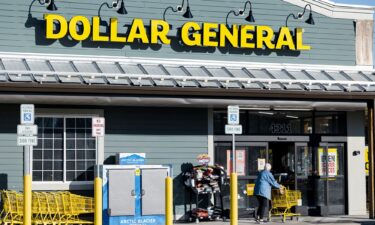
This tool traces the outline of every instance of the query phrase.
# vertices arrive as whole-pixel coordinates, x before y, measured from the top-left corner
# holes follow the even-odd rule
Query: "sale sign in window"
[[[319,148],[319,155],[318,159],[319,165],[319,175],[322,176],[327,176],[332,177],[337,176],[338,166],[338,160],[337,149],[335,148],[329,148],[326,154],[323,148]]]

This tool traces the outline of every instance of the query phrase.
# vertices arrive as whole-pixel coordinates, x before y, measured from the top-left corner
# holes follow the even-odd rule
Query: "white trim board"
[[[113,56],[99,56],[77,55],[51,54],[30,53],[0,52],[0,58],[3,59],[49,60],[77,61],[88,62],[93,61],[107,63],[113,63],[114,61],[124,63],[151,65],[160,64],[164,65],[193,66],[204,66],[218,68],[225,66],[225,67],[232,68],[244,67],[256,69],[258,68],[294,70],[312,70],[319,71],[323,70],[330,71],[350,71],[375,72],[374,68],[371,66],[353,66],[335,65],[313,64],[302,64],[280,63],[269,63],[237,61],[227,61],[205,60],[183,59],[150,58],[142,57],[122,57],[116,56],[115,61]]]
[[[354,5],[337,3],[327,0],[281,0],[304,8],[306,4],[310,4],[312,7],[312,11],[332,18],[346,19],[363,20],[375,20],[373,19],[375,7],[371,6]]]

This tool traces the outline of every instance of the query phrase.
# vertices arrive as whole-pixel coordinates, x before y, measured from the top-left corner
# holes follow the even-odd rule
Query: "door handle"
[[[135,196],[135,190],[133,190],[135,189],[131,190],[131,196]]]
[[[143,197],[145,195],[145,191],[146,190],[142,189],[141,194]]]

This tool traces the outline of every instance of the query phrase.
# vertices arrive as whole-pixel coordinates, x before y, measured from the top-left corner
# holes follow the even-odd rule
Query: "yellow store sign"
[[[310,50],[311,46],[303,45],[303,28],[296,28],[293,33],[288,27],[281,27],[277,33],[270,26],[238,25],[233,25],[230,27],[224,24],[208,23],[186,22],[181,28],[181,42],[187,46],[216,47],[227,47],[228,43],[232,48],[263,49],[279,50],[285,48],[298,51],[305,50]],[[90,40],[96,42],[105,42],[132,43],[140,41],[144,44],[170,44],[171,40],[169,36],[170,26],[165,20],[150,20],[146,26],[142,19],[134,19],[127,33],[121,31],[122,25],[119,25],[118,18],[111,18],[109,22],[109,34],[102,34],[100,31],[100,25],[101,17],[95,16],[90,19],[84,16],[73,16],[69,21],[63,16],[55,14],[45,14],[44,18],[46,23],[46,39],[61,39],[68,35],[74,40],[79,41]],[[149,30],[145,28],[150,26]],[[56,24],[60,25],[55,27]],[[81,27],[81,29],[76,28]]]

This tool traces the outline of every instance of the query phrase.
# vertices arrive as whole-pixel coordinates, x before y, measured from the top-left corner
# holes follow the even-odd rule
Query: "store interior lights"
[[[312,8],[310,4],[306,4],[302,13],[298,13],[297,17],[295,14],[291,13],[287,16],[286,21],[286,27],[288,27],[288,21],[291,16],[296,20],[298,19],[302,19],[306,12],[307,7],[309,7],[309,11],[310,11],[308,19],[304,22],[311,25],[315,25],[315,22],[313,18],[312,12]]]
[[[172,10],[175,13],[180,12],[178,13],[182,13],[185,5],[185,0],[183,0],[181,5],[179,5],[175,8],[171,6],[167,7],[164,11],[163,16],[163,20],[166,21],[165,17],[168,10]],[[190,9],[189,0],[186,0],[187,4],[185,13],[182,16],[189,19],[193,18],[193,16]]]
[[[240,110],[248,110],[261,111],[265,111],[270,110],[270,108],[264,107],[240,107]]]
[[[50,11],[57,11],[58,9],[56,5],[55,4],[54,0],[38,0],[38,2],[42,5],[46,5],[46,9]]]
[[[248,16],[245,19],[245,20],[252,23],[255,22],[255,21],[252,10],[252,3],[250,1],[246,1],[243,9],[238,10],[238,12],[237,12],[233,10],[229,11],[226,17],[226,25],[228,25],[228,18],[230,14],[234,14],[236,16],[242,16],[244,15],[248,4],[250,5],[250,8]]]
[[[305,108],[273,108],[273,110],[278,111],[310,111],[313,109]]]

